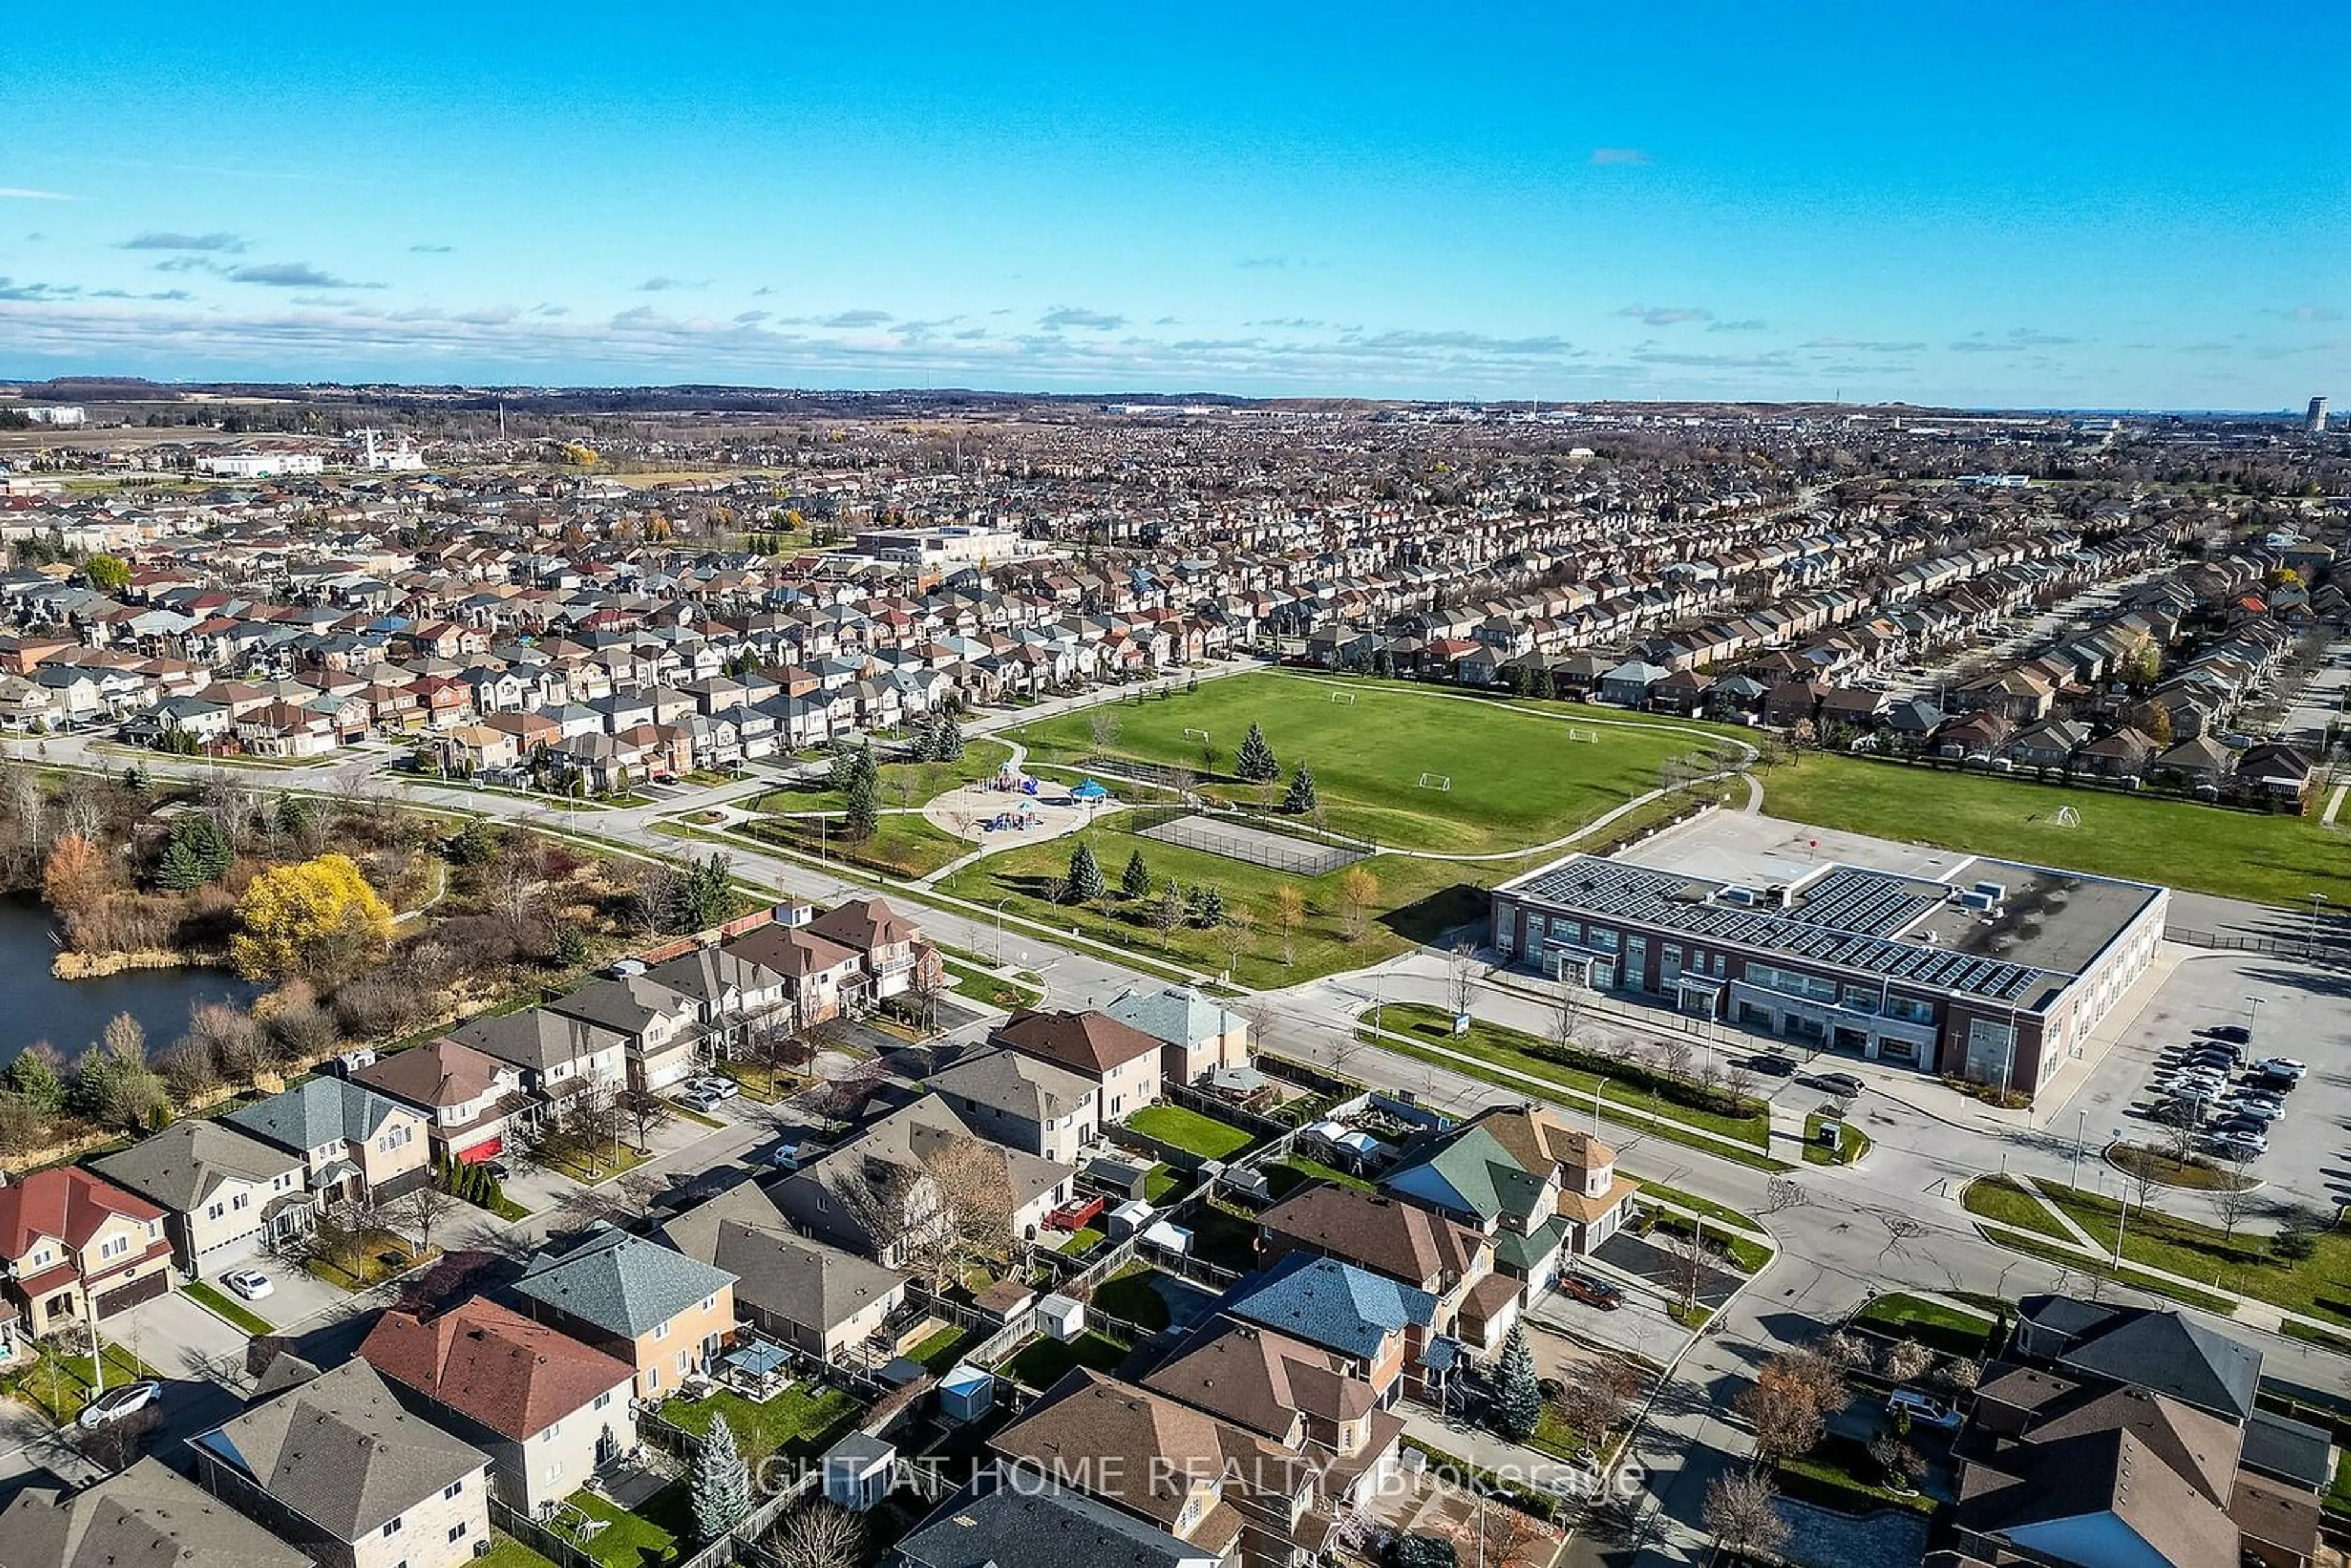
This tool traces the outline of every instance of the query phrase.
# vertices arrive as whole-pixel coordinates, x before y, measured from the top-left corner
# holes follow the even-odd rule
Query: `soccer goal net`
[[[1427,772],[1424,772],[1419,775],[1418,787],[1425,789],[1432,789],[1441,791],[1449,791],[1451,785],[1451,779],[1449,776]]]
[[[1210,740],[1211,737],[1209,729],[1186,727],[1182,734],[1186,741],[1205,743]]]
[[[1597,744],[1601,738],[1599,732],[1592,728],[1578,727],[1570,727],[1568,730],[1568,737],[1571,742],[1577,742]]]
[[[1330,701],[1334,705],[1355,706],[1358,693],[1333,690],[1328,694]]]
[[[2079,827],[2081,820],[2077,809],[2070,805],[2058,807],[2054,816],[2055,824],[2064,827]]]

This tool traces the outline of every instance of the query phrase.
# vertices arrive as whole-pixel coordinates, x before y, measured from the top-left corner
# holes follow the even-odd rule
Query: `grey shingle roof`
[[[1207,1568],[1217,1557],[1098,1501],[1030,1476],[1015,1484],[998,1485],[996,1471],[987,1471],[931,1514],[898,1544],[893,1568],[988,1568],[1013,1563],[1024,1568]]]
[[[734,1275],[653,1241],[602,1226],[566,1250],[543,1252],[532,1260],[516,1288],[523,1293],[601,1329],[633,1339],[737,1282]]]
[[[225,1179],[263,1185],[277,1176],[303,1169],[302,1158],[216,1121],[193,1119],[180,1122],[126,1150],[94,1162],[92,1167],[115,1183],[165,1207],[184,1213],[198,1207]]]
[[[1334,1260],[1292,1252],[1254,1282],[1246,1281],[1224,1304],[1229,1315],[1360,1358],[1375,1355],[1387,1335],[1433,1321],[1436,1297]]]
[[[143,1568],[308,1568],[311,1559],[150,1457],[75,1495],[40,1488],[21,1492],[0,1517],[0,1561],[9,1568],[119,1568],[134,1563]]]
[[[483,1453],[404,1410],[371,1364],[354,1359],[193,1439],[200,1450],[243,1473],[283,1505],[341,1541],[354,1542],[409,1509],[438,1496],[453,1482],[482,1483],[477,1474],[488,1462]]]
[[[259,1138],[290,1150],[306,1151],[334,1142],[365,1142],[392,1116],[417,1114],[413,1111],[358,1083],[342,1079],[324,1076],[309,1079],[260,1103],[228,1113],[222,1119]]]

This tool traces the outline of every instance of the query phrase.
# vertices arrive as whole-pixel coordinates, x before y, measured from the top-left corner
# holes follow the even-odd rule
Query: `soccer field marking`
[[[1333,690],[1328,694],[1330,701],[1334,705],[1355,706],[1358,694],[1350,691]]]

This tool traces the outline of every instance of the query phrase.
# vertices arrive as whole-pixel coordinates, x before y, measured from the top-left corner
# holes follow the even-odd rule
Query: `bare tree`
[[[1763,1212],[1768,1215],[1783,1212],[1803,1206],[1808,1200],[1808,1196],[1801,1184],[1784,1177],[1774,1176],[1767,1185]]]
[[[415,1236],[417,1253],[423,1254],[432,1251],[434,1231],[458,1206],[460,1201],[436,1180],[428,1181],[413,1189],[398,1201],[393,1212],[400,1226]]]
[[[855,1568],[865,1560],[865,1524],[862,1515],[820,1498],[790,1510],[777,1524],[766,1545],[780,1568]]]
[[[1573,1049],[1583,1013],[1585,996],[1584,988],[1572,977],[1562,981],[1559,993],[1554,1002],[1552,1019],[1553,1042],[1563,1051]]]
[[[1896,1383],[1906,1383],[1923,1375],[1935,1364],[1933,1353],[1915,1339],[1907,1338],[1888,1348],[1882,1360],[1881,1370],[1884,1376]]]
[[[1225,923],[1220,932],[1220,939],[1228,956],[1228,974],[1237,975],[1241,959],[1250,951],[1256,923],[1255,914],[1248,906],[1235,905],[1228,911]]]
[[[1554,1412],[1561,1421],[1596,1448],[1603,1446],[1607,1436],[1627,1424],[1632,1401],[1640,1392],[1645,1380],[1637,1366],[1614,1356],[1599,1356],[1570,1364],[1561,1380],[1561,1390],[1552,1402]]]
[[[633,1145],[640,1154],[650,1154],[650,1139],[653,1132],[674,1119],[674,1107],[662,1095],[650,1090],[631,1087],[621,1092],[615,1100],[616,1107],[633,1133]]]
[[[923,1154],[923,1165],[934,1188],[941,1222],[959,1261],[981,1261],[1005,1258],[1012,1241],[1012,1224],[1017,1207],[1003,1148],[982,1139],[967,1135],[946,1137]]]
[[[1447,981],[1453,1002],[1453,1010],[1458,1014],[1469,1013],[1478,974],[1477,950],[1473,944],[1466,942],[1457,943],[1447,955]]]
[[[1702,1523],[1719,1545],[1735,1554],[1777,1554],[1787,1543],[1790,1529],[1776,1509],[1777,1489],[1761,1466],[1719,1474],[1709,1483],[1703,1504]]]
[[[941,1287],[953,1281],[956,1251],[941,1217],[935,1189],[926,1173],[919,1168],[868,1158],[852,1169],[831,1170],[822,1178],[828,1194],[856,1229],[866,1237],[874,1259]]]
[[[1658,1040],[1656,1051],[1656,1066],[1665,1075],[1677,1081],[1687,1082],[1690,1079],[1694,1050],[1688,1040],[1677,1035],[1668,1035]]]
[[[2225,1238],[2233,1239],[2234,1230],[2252,1207],[2255,1189],[2245,1175],[2246,1155],[2231,1155],[2225,1158],[2222,1184],[2211,1190],[2210,1196],[2217,1214],[2222,1222]]]
[[[1086,734],[1093,742],[1095,751],[1107,751],[1118,743],[1118,715],[1108,703],[1097,703],[1086,711]]]

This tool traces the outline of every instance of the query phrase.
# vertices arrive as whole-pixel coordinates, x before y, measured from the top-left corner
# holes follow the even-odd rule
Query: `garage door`
[[[491,1138],[467,1148],[458,1151],[455,1157],[460,1163],[479,1163],[492,1159],[502,1154],[504,1147],[503,1134]]]
[[[107,1317],[164,1293],[170,1287],[170,1271],[160,1270],[143,1278],[96,1297],[94,1303],[95,1312],[99,1318]]]

